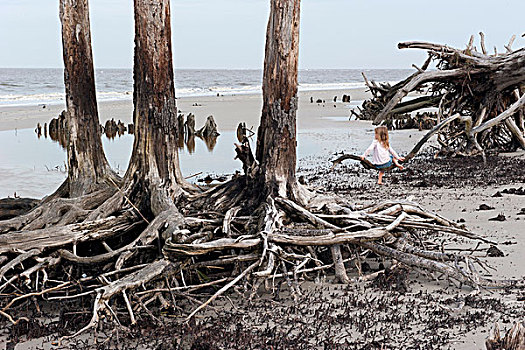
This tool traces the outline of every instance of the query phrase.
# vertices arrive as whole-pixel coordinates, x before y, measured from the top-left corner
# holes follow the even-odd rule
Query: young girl
[[[362,161],[372,151],[372,162],[379,171],[378,184],[383,185],[382,179],[385,172],[382,169],[390,168],[393,164],[400,169],[405,169],[397,160],[404,161],[405,157],[399,157],[397,153],[390,147],[389,142],[388,129],[384,126],[375,127],[375,138],[371,145],[369,146],[361,157]]]

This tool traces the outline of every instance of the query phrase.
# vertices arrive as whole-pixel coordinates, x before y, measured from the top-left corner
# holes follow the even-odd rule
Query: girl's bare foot
[[[400,165],[397,165],[397,166],[400,170],[404,170],[404,166]]]

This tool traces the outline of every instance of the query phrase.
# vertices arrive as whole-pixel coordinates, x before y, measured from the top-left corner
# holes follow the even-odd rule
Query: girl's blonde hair
[[[390,147],[389,144],[389,139],[388,130],[386,126],[380,126],[375,128],[375,137],[383,146],[384,147],[388,149]]]

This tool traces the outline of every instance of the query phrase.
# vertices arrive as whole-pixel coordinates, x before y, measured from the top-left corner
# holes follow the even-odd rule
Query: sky
[[[421,66],[427,55],[419,50],[397,50],[397,43],[402,41],[423,40],[464,48],[472,34],[476,34],[476,44],[479,48],[479,31],[485,32],[487,47],[492,51],[495,45],[501,53],[513,34],[518,35],[513,48],[524,46],[525,40],[522,35],[525,31],[523,16],[525,12],[525,0],[440,0],[436,1],[408,0],[302,0],[299,65],[301,69],[327,68],[350,69],[375,68],[410,68],[413,63]],[[263,67],[265,36],[270,0],[171,0],[174,64],[176,68],[259,69]],[[0,0],[0,67],[19,68],[62,68],[62,52],[58,11],[58,0]],[[131,68],[133,60],[133,0],[90,0],[90,13],[95,68]]]

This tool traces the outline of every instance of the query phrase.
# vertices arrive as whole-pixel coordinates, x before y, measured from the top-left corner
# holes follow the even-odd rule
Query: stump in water
[[[215,146],[217,141],[217,137],[220,135],[217,130],[217,126],[214,120],[213,116],[210,115],[207,119],[205,125],[200,129],[196,131],[195,136],[202,138],[205,143],[209,151],[213,150]]]
[[[189,113],[187,117],[186,121],[184,124],[185,135],[188,137],[190,136],[194,136],[195,134],[195,116],[191,113]]]
[[[202,138],[211,138],[215,137],[215,138],[220,135],[217,130],[217,126],[215,121],[212,115],[211,115],[209,116],[208,116],[204,126],[200,129],[195,132],[195,135]]]
[[[37,123],[37,125],[35,129],[35,133],[36,133],[38,138],[40,138],[42,134],[42,127],[40,123]]]
[[[119,130],[118,126],[114,119],[112,118],[111,120],[107,120],[103,128],[104,130],[104,134],[110,139],[114,139],[116,136]]]
[[[67,148],[67,129],[66,112],[65,110],[56,118],[51,119],[49,126],[49,133],[50,137],[53,141],[58,142],[61,147],[65,149]]]

